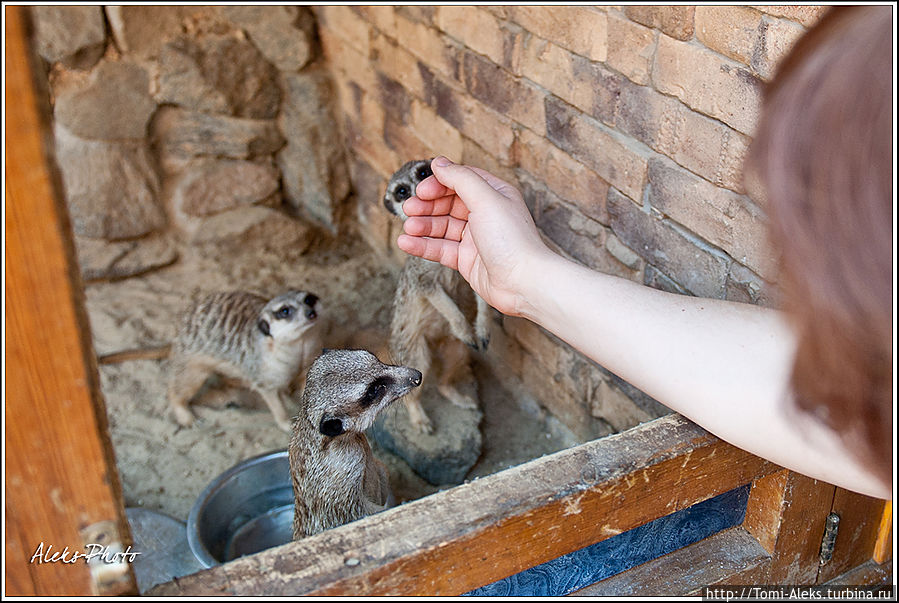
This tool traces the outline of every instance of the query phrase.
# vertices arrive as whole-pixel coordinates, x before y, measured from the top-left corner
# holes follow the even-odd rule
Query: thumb
[[[484,170],[475,170],[467,166],[456,164],[443,156],[438,156],[432,160],[431,165],[432,172],[439,183],[445,188],[455,192],[461,199],[470,211],[474,211],[493,196],[497,195],[497,191],[500,186],[510,186]]]

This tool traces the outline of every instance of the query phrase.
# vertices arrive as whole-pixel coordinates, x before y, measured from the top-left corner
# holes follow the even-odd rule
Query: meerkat
[[[373,354],[364,350],[325,350],[312,364],[307,374],[301,409],[294,422],[288,449],[290,469],[295,499],[293,538],[300,539],[383,510],[393,504],[386,467],[374,457],[364,431],[371,426],[378,414],[392,402],[420,385],[422,376],[417,369],[382,364]]]
[[[183,316],[181,327],[173,343],[170,358],[171,376],[168,391],[169,406],[177,422],[184,426],[190,426],[195,418],[187,405],[212,372],[241,381],[261,395],[280,429],[290,432],[292,426],[285,410],[289,387],[300,371],[309,365],[321,348],[321,335],[318,328],[321,303],[316,295],[305,291],[291,290],[269,300],[249,292],[235,291],[212,294],[192,305]]]
[[[400,277],[394,301],[389,341],[391,352],[399,363],[416,366],[426,375],[430,371],[433,351],[439,350],[443,366],[437,387],[439,392],[454,404],[464,408],[477,408],[477,401],[459,391],[453,384],[458,373],[469,364],[468,350],[460,342],[474,349],[486,349],[489,341],[489,305],[475,293],[477,309],[473,327],[452,296],[461,281],[457,271],[412,255],[406,261]],[[403,220],[407,218],[401,204],[414,194],[419,183],[431,175],[430,160],[414,160],[406,163],[390,177],[383,200],[386,209]],[[405,399],[411,423],[419,432],[433,433],[433,425],[421,405],[419,389]]]

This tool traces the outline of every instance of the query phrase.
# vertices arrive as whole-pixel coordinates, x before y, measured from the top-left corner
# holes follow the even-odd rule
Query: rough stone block
[[[207,216],[236,207],[268,201],[273,202],[280,201],[279,188],[279,173],[277,168],[269,162],[258,162],[226,159],[222,160],[201,162],[182,172],[174,185],[173,199],[176,210],[192,216]]]
[[[762,13],[750,7],[744,6],[725,6],[704,5],[695,7],[696,38],[707,47],[749,66],[753,58],[760,50],[759,45],[763,28]]]
[[[754,7],[767,14],[778,17],[783,17],[797,22],[806,27],[810,27],[816,23],[830,8],[830,6],[810,5],[765,5]]]
[[[151,127],[153,142],[161,156],[163,167],[170,171],[178,171],[180,164],[197,157],[214,157],[244,159],[269,155],[281,148],[285,142],[274,120],[256,120],[204,114],[173,107],[163,107],[157,112]]]
[[[271,119],[277,115],[282,93],[277,84],[277,70],[250,42],[232,34],[209,35],[198,38],[183,36],[165,45],[159,53],[159,89],[155,97],[158,102],[178,105],[191,110],[254,119]]]
[[[768,80],[773,77],[780,62],[789,52],[797,41],[806,31],[800,26],[786,19],[764,19],[758,50],[753,56],[751,65],[755,72],[764,79]]]
[[[108,21],[117,46],[122,52],[139,60],[155,59],[164,45],[187,31],[196,32],[200,30],[218,30],[227,29],[227,23],[221,18],[219,6],[174,5],[125,5],[125,6],[105,6]]]
[[[223,11],[225,16],[247,32],[253,45],[257,47],[269,62],[281,71],[294,72],[303,68],[312,57],[312,45],[311,32],[299,27],[300,12],[306,13],[308,8],[293,6],[224,6]]]
[[[86,78],[65,77],[60,79],[54,89],[56,99],[54,109],[54,120],[80,138],[92,140],[138,140],[146,138],[148,122],[157,105],[149,95],[149,79],[146,71],[135,63],[124,62],[103,62]]]
[[[408,413],[403,402],[398,401],[378,418],[368,433],[381,446],[406,461],[418,475],[433,485],[453,485],[461,483],[480,455],[482,440],[479,425],[483,415],[479,409],[463,409],[444,399],[432,385],[423,385],[422,406],[436,429],[433,434],[421,434],[415,431],[409,422]],[[478,388],[475,381],[463,384],[474,394]]]
[[[81,139],[70,132],[60,122],[54,125],[56,160],[61,173],[64,192],[74,233],[83,237],[110,239],[123,239],[141,236],[165,226],[165,214],[158,201],[159,182],[146,141],[97,141]]]
[[[103,9],[99,6],[44,6],[31,6],[31,13],[33,17],[35,41],[39,55],[50,63],[60,62],[67,67],[81,69],[89,69],[100,59],[105,49],[106,36]]]
[[[305,212],[323,225],[336,232],[340,204],[350,192],[349,176],[340,137],[331,107],[335,99],[328,72],[318,69],[284,76],[285,103],[277,122],[288,143],[277,155],[286,199],[294,208]]]
[[[175,245],[169,237],[161,234],[153,234],[140,239],[124,241],[109,241],[76,236],[75,241],[77,256],[83,279],[88,282],[103,279],[115,280],[139,275],[171,264],[177,260],[179,254]]]
[[[475,53],[465,50],[463,54],[463,62],[464,80],[466,88],[472,96],[494,110],[510,118],[540,134],[544,132],[545,125],[544,108],[542,101],[544,94],[526,80],[514,76],[494,63]]]

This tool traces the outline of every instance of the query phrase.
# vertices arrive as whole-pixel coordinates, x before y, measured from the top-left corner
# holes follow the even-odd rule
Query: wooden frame
[[[457,595],[582,548],[745,484],[752,484],[743,524],[585,588],[575,594],[688,594],[707,584],[753,583],[812,584],[844,579],[868,582],[891,581],[891,506],[787,471],[721,441],[676,414],[427,497],[298,542],[293,542],[155,587],[150,595],[377,595]],[[119,483],[106,431],[96,367],[90,349],[70,235],[41,132],[48,132],[39,110],[46,105],[30,78],[21,7],[7,7],[7,151],[7,216],[7,412],[6,594],[69,594],[136,592],[131,572],[100,586],[85,565],[28,563],[33,545],[41,539],[79,547],[89,526],[113,526],[111,536],[127,544],[128,536]],[[830,564],[820,565],[818,555],[825,517],[833,510],[842,514],[841,533]]]

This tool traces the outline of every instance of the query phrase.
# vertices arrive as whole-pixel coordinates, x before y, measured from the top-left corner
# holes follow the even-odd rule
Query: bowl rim
[[[186,525],[187,538],[190,548],[194,555],[207,569],[223,563],[212,556],[204,544],[199,532],[199,519],[201,510],[206,502],[215,494],[226,486],[231,479],[248,468],[274,459],[288,456],[288,450],[287,448],[271,451],[254,456],[239,462],[216,477],[202,491],[191,508]]]

